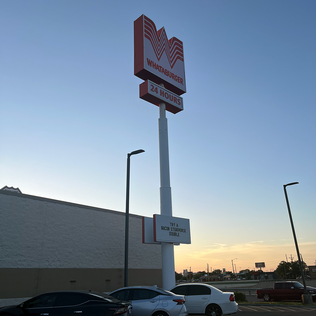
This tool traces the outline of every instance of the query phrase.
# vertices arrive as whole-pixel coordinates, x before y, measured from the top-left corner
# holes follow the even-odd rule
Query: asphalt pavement
[[[309,306],[295,306],[275,305],[271,306],[267,305],[258,305],[252,304],[254,305],[239,304],[239,309],[236,316],[298,316],[316,316],[316,308]]]

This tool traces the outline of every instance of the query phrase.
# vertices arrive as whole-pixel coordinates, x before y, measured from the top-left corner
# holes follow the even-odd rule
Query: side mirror
[[[294,289],[293,285],[291,288],[292,289]]]

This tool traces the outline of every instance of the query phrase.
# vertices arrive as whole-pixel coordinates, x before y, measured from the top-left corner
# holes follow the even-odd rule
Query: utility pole
[[[209,265],[207,262],[207,279],[209,283]]]

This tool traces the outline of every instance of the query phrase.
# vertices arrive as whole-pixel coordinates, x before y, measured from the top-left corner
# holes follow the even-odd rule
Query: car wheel
[[[168,316],[168,314],[164,312],[160,311],[161,312],[157,312],[152,315],[153,316]]]
[[[271,299],[269,295],[268,294],[264,294],[263,298],[265,302],[266,301],[270,301]]]
[[[222,311],[220,307],[221,306],[219,306],[215,304],[210,304],[212,305],[208,305],[206,309],[206,315],[209,316],[220,316],[222,315]]]

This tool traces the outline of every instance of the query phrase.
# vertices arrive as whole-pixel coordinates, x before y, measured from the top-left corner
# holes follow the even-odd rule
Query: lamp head
[[[299,182],[291,182],[293,183],[289,183],[283,186],[285,187],[293,185],[299,184]]]
[[[143,149],[138,149],[140,150],[132,151],[132,152],[127,155],[129,156],[139,154],[145,152]]]

